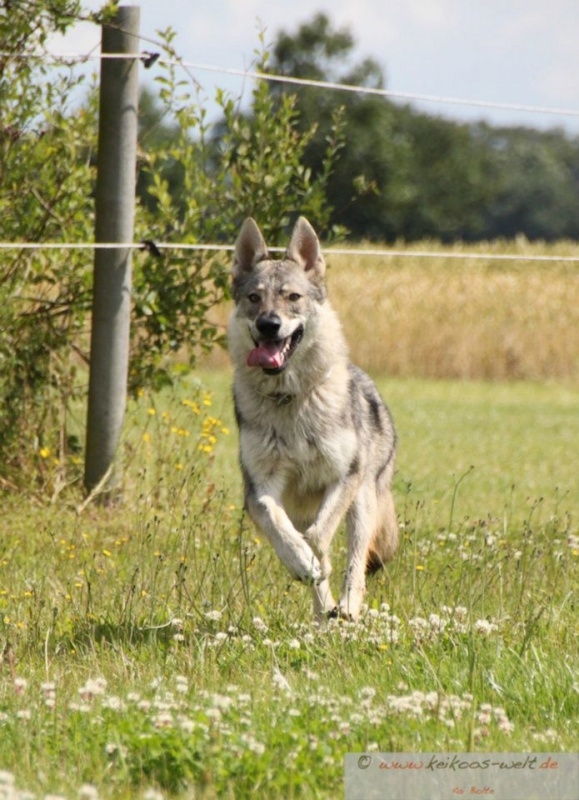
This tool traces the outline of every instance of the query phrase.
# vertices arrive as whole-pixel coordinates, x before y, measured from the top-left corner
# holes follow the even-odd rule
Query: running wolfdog
[[[304,217],[297,221],[286,252],[281,260],[274,260],[254,219],[246,219],[236,240],[233,273],[233,293],[235,305],[228,328],[229,349],[235,371],[234,386],[235,411],[240,435],[240,458],[247,511],[292,576],[312,586],[316,618],[337,616],[356,621],[363,601],[366,574],[374,572],[393,556],[398,544],[398,529],[391,489],[395,457],[396,435],[392,419],[371,379],[349,361],[347,347],[338,318],[326,298],[325,266],[316,233]],[[330,587],[330,545],[335,532],[345,515],[348,541],[347,565],[340,602],[336,605]]]

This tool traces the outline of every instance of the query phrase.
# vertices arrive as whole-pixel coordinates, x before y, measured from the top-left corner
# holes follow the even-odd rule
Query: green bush
[[[301,166],[301,156],[313,132],[298,133],[296,104],[291,97],[276,105],[262,84],[253,91],[251,111],[245,115],[225,92],[217,91],[217,101],[224,115],[217,137],[207,121],[202,99],[194,94],[190,80],[173,64],[158,67],[160,114],[170,121],[167,137],[149,137],[142,131],[139,154],[140,199],[136,209],[137,239],[177,243],[231,243],[244,216],[254,213],[273,243],[298,213],[307,213],[320,228],[327,226],[329,215],[324,189],[341,144],[339,118],[335,122],[322,172],[317,178]],[[15,53],[0,64],[0,101],[3,110],[0,131],[0,240],[34,242],[85,242],[93,239],[96,135],[98,114],[94,84],[77,101],[85,79],[74,70],[16,56],[41,45],[53,31],[64,31],[79,15],[78,3],[38,1],[34,24],[25,12],[0,17],[0,36],[5,50]],[[0,255],[0,450],[4,480],[12,483],[20,472],[30,481],[34,454],[51,451],[61,470],[60,486],[73,478],[67,470],[78,458],[83,421],[71,419],[71,411],[85,395],[90,313],[92,252],[88,250],[7,250]],[[192,366],[198,353],[222,341],[223,333],[209,318],[210,309],[227,294],[229,259],[206,252],[166,249],[159,255],[134,253],[133,320],[131,338],[130,387],[133,393],[146,386],[158,388],[175,380],[175,353],[185,354],[185,363]],[[160,33],[164,53],[174,56],[174,32]]]

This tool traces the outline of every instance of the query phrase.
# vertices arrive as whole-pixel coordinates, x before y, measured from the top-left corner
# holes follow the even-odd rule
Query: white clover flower
[[[116,711],[122,711],[126,708],[125,704],[120,697],[116,696],[111,696],[103,699],[103,707]]]
[[[253,618],[252,623],[255,629],[260,632],[264,632],[264,633],[268,631],[268,627],[262,619],[262,618],[258,616]]]
[[[217,622],[221,620],[223,615],[221,611],[214,609],[205,613],[206,620],[207,619],[211,621]]]
[[[438,614],[432,613],[429,616],[429,623],[432,630],[439,631],[443,631],[446,626],[446,624],[441,618]]]
[[[249,751],[254,753],[257,755],[263,755],[266,749],[264,745],[253,738],[253,737],[243,735],[240,739],[241,743],[246,746]]]
[[[99,795],[98,791],[96,787],[90,784],[83,784],[79,789],[79,800],[99,800]]]
[[[93,697],[104,695],[106,690],[107,682],[104,678],[98,678],[94,679],[88,679],[84,685],[77,690],[83,699],[90,699]]]
[[[214,707],[226,710],[230,708],[233,704],[233,699],[229,696],[217,694],[213,694],[210,699],[213,706]]]
[[[14,785],[15,781],[15,777],[13,773],[4,770],[0,770],[0,786],[6,787],[10,787]]]
[[[498,629],[498,626],[494,623],[489,622],[490,621],[482,619],[475,621],[473,626],[475,631],[481,635],[486,636],[490,635],[492,632]]]
[[[498,722],[498,726],[501,731],[508,733],[514,731],[515,727],[514,723],[513,723],[506,717],[501,717]]]
[[[69,702],[68,707],[69,711],[87,714],[93,710],[91,706],[85,703],[81,703]]]
[[[173,728],[173,716],[169,713],[165,712],[163,713],[159,713],[154,720],[154,727],[158,729],[165,728]]]
[[[437,691],[432,691],[423,696],[423,702],[432,709],[434,709],[440,704],[440,699],[439,695]]]
[[[179,726],[185,733],[190,734],[194,732],[196,727],[196,723],[192,720],[188,718],[183,717],[179,717],[178,722]]]
[[[143,796],[143,800],[165,800],[164,795],[160,792],[154,789],[149,789],[145,791]]]
[[[550,728],[543,732],[538,732],[533,734],[533,740],[544,743],[549,743],[557,740],[559,734],[555,730]]]

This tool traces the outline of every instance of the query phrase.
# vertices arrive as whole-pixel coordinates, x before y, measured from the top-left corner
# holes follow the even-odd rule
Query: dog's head
[[[281,260],[272,260],[262,234],[254,220],[250,217],[244,222],[236,242],[233,270],[233,294],[236,305],[236,320],[242,323],[235,332],[245,340],[237,343],[246,349],[246,364],[250,367],[259,367],[268,375],[282,374],[294,356],[303,346],[316,323],[318,307],[325,301],[325,265],[316,234],[305,218],[300,217],[295,226],[286,252]]]

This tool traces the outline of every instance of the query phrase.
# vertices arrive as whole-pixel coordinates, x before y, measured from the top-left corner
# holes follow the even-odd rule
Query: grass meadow
[[[348,264],[338,259],[331,269],[331,295],[345,323],[355,359],[372,372],[393,413],[401,437],[395,491],[402,536],[400,552],[387,570],[370,581],[365,612],[359,624],[333,621],[322,627],[312,624],[308,589],[290,581],[269,546],[258,539],[242,513],[229,370],[216,355],[172,392],[140,397],[128,407],[123,449],[124,503],[112,509],[85,502],[75,485],[62,490],[62,469],[46,451],[38,453],[35,492],[3,496],[0,548],[0,798],[239,799],[248,798],[334,798],[342,796],[344,753],[366,751],[576,751],[579,685],[576,590],[579,555],[577,443],[579,439],[579,270],[569,265],[509,265],[424,262]],[[337,583],[344,561],[344,539],[339,533],[334,544]]]

